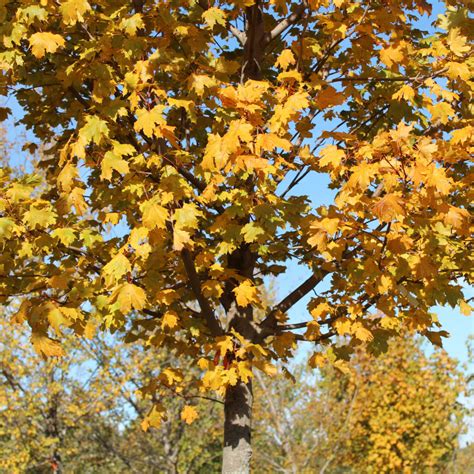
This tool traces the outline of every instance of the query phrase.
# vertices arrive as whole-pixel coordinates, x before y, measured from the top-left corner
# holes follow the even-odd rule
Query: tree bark
[[[251,419],[253,396],[251,382],[245,383],[240,381],[234,386],[229,386],[226,392],[224,406],[224,438],[223,461],[222,474],[250,474],[251,446]]]

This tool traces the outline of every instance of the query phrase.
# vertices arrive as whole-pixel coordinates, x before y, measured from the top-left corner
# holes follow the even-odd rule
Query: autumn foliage
[[[373,352],[407,327],[439,345],[445,334],[431,308],[436,305],[459,305],[466,315],[471,311],[463,289],[472,279],[470,203],[472,132],[472,74],[470,2],[446,0],[442,14],[432,18],[432,5],[424,0],[389,1],[317,0],[235,0],[228,2],[202,0],[58,1],[2,1],[0,8],[0,94],[16,99],[23,112],[21,120],[35,138],[23,148],[32,152],[39,141],[49,151],[32,173],[15,173],[8,167],[2,168],[0,206],[0,297],[4,304],[21,297],[22,304],[14,319],[30,324],[32,345],[44,357],[64,355],[60,337],[64,327],[83,337],[94,327],[124,334],[127,341],[174,351],[178,359],[172,373],[180,373],[179,356],[190,356],[201,372],[200,391],[226,395],[224,472],[247,472],[250,460],[251,380],[256,370],[275,375],[275,363],[289,360],[299,342],[311,342],[313,366],[335,366],[345,371],[347,355],[366,343]],[[283,275],[291,258],[299,262],[308,277],[276,304],[265,306],[260,290],[266,278]],[[315,207],[299,185],[310,179],[325,192],[320,176],[330,182],[327,203]],[[308,304],[308,317],[297,323],[288,320],[288,311],[304,297]],[[159,425],[166,411],[158,400],[144,425]],[[2,106],[0,117],[7,119],[12,110]],[[180,378],[171,374],[171,385]]]
[[[162,350],[145,353],[134,344],[124,344],[115,338],[96,335],[89,339],[67,338],[62,342],[68,354],[59,361],[39,361],[32,347],[26,344],[27,330],[21,327],[6,331],[8,323],[2,322],[0,336],[0,470],[14,473],[19,472],[50,473],[53,462],[61,472],[127,473],[132,472],[160,472],[173,474],[195,472],[218,473],[221,466],[222,400],[201,397],[191,382],[192,361],[188,361],[187,375],[180,391],[176,392],[164,384],[159,395],[167,410],[166,420],[158,427],[144,432],[139,424],[154,401],[142,388],[174,364],[174,356]],[[337,369],[327,369],[317,374],[305,364],[291,365],[293,380],[289,377],[272,380],[256,373],[255,385],[253,470],[259,473],[290,472],[422,472],[464,474],[474,468],[474,456],[460,446],[469,413],[459,396],[467,393],[467,376],[447,354],[440,350],[427,357],[418,344],[407,337],[390,344],[390,351],[377,359],[360,350],[349,363],[350,372],[342,376]]]

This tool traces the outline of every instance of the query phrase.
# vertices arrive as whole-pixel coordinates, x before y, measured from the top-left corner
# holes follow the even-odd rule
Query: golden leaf
[[[37,32],[30,36],[29,42],[32,49],[32,53],[36,58],[40,58],[44,57],[46,53],[54,53],[59,48],[64,46],[65,42],[64,38],[60,35],[48,32]]]
[[[198,418],[198,414],[195,407],[194,406],[186,405],[182,410],[180,416],[182,420],[186,422],[186,424],[191,424]]]
[[[250,304],[257,303],[258,301],[258,291],[256,287],[252,284],[250,280],[246,280],[235,288],[232,290],[235,295],[237,304],[241,307],[246,307]]]

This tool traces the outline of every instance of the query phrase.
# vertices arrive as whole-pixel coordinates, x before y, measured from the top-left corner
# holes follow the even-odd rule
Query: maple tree
[[[0,230],[0,297],[6,302],[21,295],[23,302],[15,320],[29,323],[34,347],[44,356],[62,356],[60,333],[64,325],[82,336],[91,325],[126,333],[127,341],[140,340],[146,346],[165,347],[193,358],[204,373],[200,389],[225,395],[224,472],[249,472],[253,376],[256,369],[274,375],[274,360],[288,360],[300,340],[314,344],[313,366],[335,365],[344,371],[348,354],[363,343],[375,349],[407,326],[439,345],[446,334],[429,308],[437,304],[459,305],[466,315],[471,310],[463,295],[463,285],[472,281],[469,194],[472,141],[472,65],[469,2],[447,0],[433,27],[422,27],[433,8],[426,0],[355,1],[351,0],[235,0],[228,2],[205,0],[134,0],[126,4],[109,0],[22,1],[4,0],[0,6],[0,94],[15,97],[24,112],[21,122],[49,149],[35,173],[18,175],[5,166],[1,171]],[[275,305],[264,306],[259,289],[265,278],[283,274],[291,257],[308,270],[309,277]],[[330,203],[316,207],[298,188],[299,182],[324,174],[336,196]],[[302,298],[309,297],[307,322],[289,323],[287,312]],[[145,424],[159,425],[165,409],[157,402]],[[11,111],[2,106],[0,118],[7,118]],[[321,283],[325,291],[311,296]]]

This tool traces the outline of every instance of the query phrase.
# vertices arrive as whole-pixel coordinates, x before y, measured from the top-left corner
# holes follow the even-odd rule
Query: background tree
[[[193,358],[203,373],[200,389],[225,395],[224,472],[249,472],[253,374],[257,369],[273,374],[275,360],[288,361],[299,341],[308,341],[316,348],[311,364],[344,366],[351,351],[371,340],[373,349],[407,326],[440,345],[444,333],[429,309],[435,304],[459,304],[468,312],[462,285],[472,279],[469,201],[472,98],[469,2],[448,0],[434,27],[422,29],[432,9],[427,0],[354,1],[350,0],[266,1],[137,0],[125,4],[111,0],[5,1],[0,5],[0,93],[15,97],[25,113],[21,120],[42,143],[51,145],[39,175],[15,175],[7,168],[1,171],[0,226],[0,296],[4,302],[21,295],[27,297],[18,317],[31,325],[33,344],[42,355],[57,356],[64,352],[51,330],[64,324],[81,336],[90,320],[103,329],[124,332],[129,341],[135,340]],[[265,308],[258,293],[264,277],[283,273],[290,257],[307,269],[308,278],[275,305]],[[336,198],[317,208],[297,187],[302,179],[324,173]],[[288,309],[307,295],[310,317],[300,323],[288,322]],[[157,402],[145,424],[159,425],[165,409]],[[347,336],[343,347],[335,343],[337,336]],[[2,118],[11,111],[2,107]]]
[[[356,473],[411,472],[463,472],[461,466],[466,454],[460,448],[460,441],[466,427],[467,408],[460,403],[460,395],[467,395],[467,377],[458,369],[458,363],[441,350],[436,350],[428,357],[422,349],[419,341],[407,336],[390,343],[388,352],[377,358],[363,350],[358,351],[351,359],[348,372],[343,376],[335,369],[323,369],[319,377],[300,366],[295,373],[297,384],[281,378],[278,383],[270,383],[256,375],[255,444],[254,466],[256,472],[280,472],[293,473],[308,472],[331,473],[352,472]],[[460,462],[457,468],[452,462],[459,454]]]
[[[345,467],[354,472],[430,472],[434,473],[447,472],[459,448],[460,437],[465,430],[464,417],[467,412],[460,402],[460,395],[467,392],[466,380],[456,367],[457,363],[443,351],[436,351],[428,358],[418,343],[408,336],[402,340],[392,341],[386,354],[375,360],[363,352],[356,354],[353,362],[355,371],[343,378],[333,372],[326,376],[327,391],[332,399],[346,406],[347,422],[332,434],[334,448],[326,464]]]
[[[177,397],[164,381],[160,397],[169,417],[158,427],[143,431],[140,424],[152,401],[143,398],[138,388],[155,379],[155,374],[172,366],[172,358],[159,354],[149,354],[109,337],[106,342],[96,336],[78,344],[78,340],[67,338],[64,343],[68,355],[58,361],[39,361],[33,349],[25,341],[27,335],[24,328],[12,328],[3,323],[0,337],[2,353],[0,383],[0,469],[9,472],[115,472],[218,473],[221,467],[221,428],[222,404],[196,398],[191,387],[185,385]],[[390,351],[377,359],[361,350],[349,362],[350,372],[343,376],[331,369],[316,373],[300,362],[292,371],[295,380],[282,378],[275,381],[256,373],[254,419],[255,440],[254,471],[263,473],[342,472],[469,472],[472,461],[469,446],[460,450],[459,442],[465,426],[467,411],[458,401],[461,391],[466,392],[467,378],[441,349],[428,357],[409,337],[390,344]],[[191,406],[200,416],[196,418],[184,408]]]
[[[169,417],[161,426],[144,432],[141,426],[142,420],[153,402],[141,396],[139,389],[170,365],[171,355],[144,353],[110,337],[105,341],[96,336],[80,343],[67,337],[63,343],[68,355],[58,360],[41,361],[28,342],[28,335],[24,328],[14,327],[2,320],[0,324],[0,470],[4,472],[33,473],[68,472],[81,473],[162,472],[167,473],[218,472],[220,467],[221,447],[221,410],[216,410],[215,404],[195,397],[188,399],[190,387],[178,396],[167,392],[166,383],[162,386],[164,403]],[[200,413],[200,418],[191,425],[195,411]],[[189,413],[184,409],[191,406],[196,410]]]

